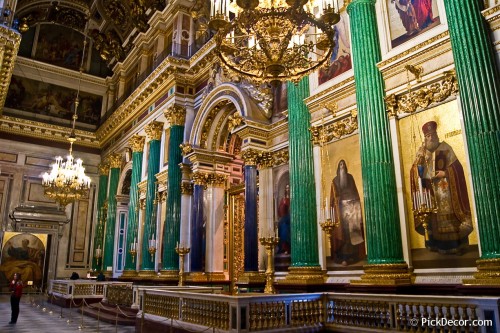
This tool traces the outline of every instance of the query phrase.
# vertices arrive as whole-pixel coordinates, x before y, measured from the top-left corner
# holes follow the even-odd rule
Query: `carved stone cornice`
[[[227,181],[228,177],[228,175],[219,174],[215,173],[211,173],[208,178],[207,185],[213,187],[224,187]]]
[[[350,117],[339,119],[328,125],[312,126],[310,128],[311,136],[311,140],[313,143],[313,145],[322,145],[334,139],[339,139],[344,136],[351,134],[358,129],[357,116],[357,111],[355,108],[351,113]]]
[[[133,152],[143,152],[145,143],[145,137],[137,134],[134,134],[129,140],[129,145],[132,149]]]
[[[262,151],[261,151],[254,149],[246,149],[246,150],[242,152],[241,156],[247,166],[255,166],[258,164]]]
[[[193,146],[188,142],[186,142],[179,145],[179,146],[181,150],[181,154],[184,156],[186,156],[194,151]]]
[[[1,115],[0,122],[0,131],[14,134],[52,141],[66,143],[68,142],[68,128],[66,127],[53,125],[45,123],[28,120],[20,118]],[[96,139],[95,134],[91,132],[79,130],[75,130],[76,140],[75,145],[96,148],[100,147],[99,143]]]
[[[169,122],[171,126],[184,126],[185,124],[186,112],[186,108],[182,106],[175,104],[174,104],[164,111],[164,115],[167,119]]]
[[[386,96],[385,99],[387,110],[389,117],[394,117],[400,114],[410,114],[415,112],[419,109],[425,109],[434,103],[438,103],[444,101],[449,97],[458,93],[458,84],[454,71],[446,71],[441,81],[432,83],[413,91],[407,91],[399,95],[393,94]]]
[[[98,167],[99,175],[105,175],[107,176],[109,174],[110,166],[107,162],[102,162],[98,164]]]
[[[121,154],[115,153],[111,153],[107,158],[107,162],[108,160],[111,169],[116,168],[121,168],[122,164],[122,158]]]
[[[145,131],[147,135],[148,141],[155,140],[161,140],[161,137],[163,133],[163,122],[153,121],[152,122],[147,125],[146,124]]]
[[[193,184],[189,182],[182,182],[181,185],[181,194],[184,195],[192,195],[193,193]]]

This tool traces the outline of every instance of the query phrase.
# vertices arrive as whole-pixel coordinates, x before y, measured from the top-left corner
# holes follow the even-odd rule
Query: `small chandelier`
[[[72,129],[68,139],[70,144],[69,153],[65,162],[61,156],[55,158],[56,162],[51,165],[50,173],[46,172],[43,175],[42,184],[44,188],[44,192],[46,196],[54,200],[64,207],[70,203],[87,196],[90,185],[90,178],[85,175],[85,169],[83,166],[83,162],[80,158],[75,160],[72,154],[73,149],[73,145],[76,141],[75,126],[78,118],[77,111],[79,104],[79,96],[81,83],[83,72],[83,64],[86,45],[86,37],[84,37],[84,45],[82,53],[82,61],[80,67],[80,75],[76,97],[74,103],[74,113],[72,117]]]
[[[334,9],[333,0],[235,0],[213,0],[211,10],[210,28],[218,31],[216,38],[216,52],[222,64],[231,71],[257,84],[289,80],[296,82],[309,73],[328,63],[335,45],[334,38],[334,25],[340,21],[340,14]]]

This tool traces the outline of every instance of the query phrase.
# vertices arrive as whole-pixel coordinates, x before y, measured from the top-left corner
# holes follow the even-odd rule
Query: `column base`
[[[476,261],[478,272],[474,273],[474,279],[464,279],[463,282],[464,285],[492,285],[496,286],[500,285],[500,258],[493,259],[480,259]]]
[[[382,264],[364,265],[364,273],[361,277],[361,280],[351,280],[349,284],[356,285],[372,285],[395,286],[411,285],[412,281],[412,276],[406,263],[398,263],[396,264]]]
[[[133,270],[124,270],[122,274],[118,279],[131,278],[137,277],[138,275],[137,271]]]
[[[207,277],[207,281],[210,282],[220,282],[227,281],[226,276],[224,273],[225,272],[206,272],[205,274]]]
[[[158,275],[157,274],[154,270],[140,270],[137,275],[137,278],[140,279],[149,279],[154,278]]]
[[[179,271],[177,270],[160,270],[158,277],[160,280],[165,281],[178,281],[179,279]]]
[[[316,285],[325,283],[325,273],[320,266],[300,267],[294,267],[292,266],[287,269],[289,270],[288,274],[284,280],[275,281],[276,284],[291,285]]]
[[[240,275],[237,282],[235,282],[239,285],[247,285],[260,284],[264,284],[266,280],[266,279],[265,275],[259,272],[244,272],[244,273]]]
[[[205,272],[187,272],[186,275],[186,282],[194,282],[201,283],[206,282],[208,281]]]

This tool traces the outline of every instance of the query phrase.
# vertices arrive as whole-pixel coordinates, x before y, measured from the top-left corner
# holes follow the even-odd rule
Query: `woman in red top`
[[[19,307],[20,301],[22,294],[23,285],[21,279],[21,277],[19,273],[15,273],[14,278],[10,284],[11,298],[11,307],[12,311],[11,320],[8,324],[15,324],[17,321],[19,313]]]

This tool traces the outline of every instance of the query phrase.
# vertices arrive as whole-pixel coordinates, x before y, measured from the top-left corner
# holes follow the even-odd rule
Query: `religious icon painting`
[[[273,168],[273,178],[275,182],[273,186],[274,190],[274,213],[275,229],[279,238],[280,239],[275,251],[275,267],[276,271],[288,271],[288,268],[291,263],[291,227],[290,204],[290,186],[289,165],[283,165]]]
[[[0,281],[10,281],[15,273],[21,274],[21,279],[27,283],[31,281],[33,285],[38,287],[42,286],[44,275],[45,259],[47,240],[47,234],[37,234],[14,232],[5,232],[3,237],[0,270]]]
[[[455,100],[422,112],[400,119],[400,135],[407,210],[407,218],[410,237],[409,244],[411,251],[412,264],[414,268],[436,268],[475,267],[475,261],[479,257],[477,236],[472,209],[472,193],[463,136],[461,128],[458,105]]]
[[[437,0],[387,0],[387,7],[391,45],[392,48],[396,47],[412,39],[422,33],[431,29],[440,24],[440,18],[438,10]]]
[[[320,69],[318,75],[318,83],[320,85],[348,71],[352,68],[352,62],[350,41],[348,16],[346,12],[340,14],[341,17],[340,22],[334,26],[334,37],[335,45],[330,58],[330,65],[326,68]]]
[[[359,135],[354,135],[324,146],[322,154],[322,168],[324,172],[322,176],[322,192],[320,221],[330,219],[339,224],[335,228],[332,236],[326,243],[327,270],[354,270],[361,269],[366,262],[366,240],[363,210],[363,195],[359,139]]]

